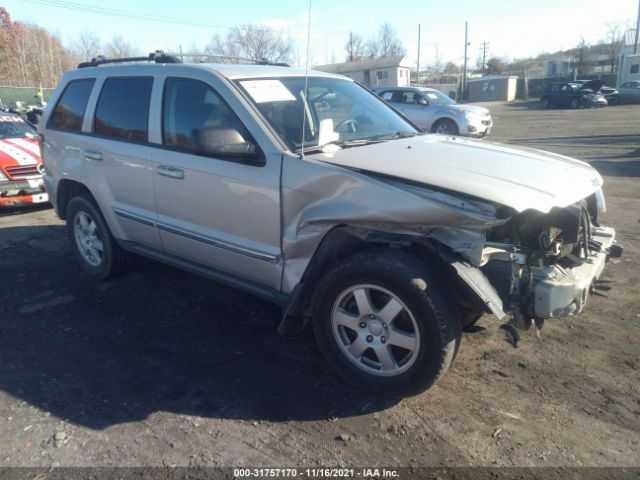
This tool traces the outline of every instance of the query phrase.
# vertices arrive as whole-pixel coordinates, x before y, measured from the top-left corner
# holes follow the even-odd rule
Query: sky
[[[420,64],[426,65],[434,62],[437,50],[442,60],[462,64],[464,53],[464,22],[469,24],[469,62],[474,64],[483,42],[489,42],[488,57],[520,58],[575,47],[583,37],[588,43],[596,43],[606,36],[610,24],[635,26],[639,0],[583,0],[579,2],[551,0],[448,0],[444,1],[374,0],[311,0],[311,18],[309,64],[314,65],[343,61],[345,56],[344,46],[351,30],[366,38],[375,35],[380,24],[386,21],[394,26],[407,51],[409,64],[416,65],[418,48],[418,25],[421,25]],[[181,45],[184,52],[203,51],[213,35],[226,33],[235,25],[254,23],[266,25],[293,38],[299,66],[305,64],[310,0],[191,0],[179,2],[167,0],[114,0],[98,2],[91,0],[9,0],[2,3],[15,20],[35,23],[58,34],[66,44],[86,30],[94,32],[106,42],[117,34],[147,53],[160,49],[175,53]],[[90,12],[91,7],[110,10],[114,15]],[[183,21],[187,24],[161,22],[158,17]]]

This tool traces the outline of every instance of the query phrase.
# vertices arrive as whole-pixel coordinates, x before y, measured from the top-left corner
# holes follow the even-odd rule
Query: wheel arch
[[[325,274],[342,260],[358,252],[381,247],[395,249],[411,254],[425,263],[443,282],[443,289],[450,293],[453,301],[460,306],[486,309],[485,303],[473,289],[459,274],[457,270],[452,264],[451,259],[460,257],[444,245],[432,239],[404,234],[388,233],[364,228],[340,225],[329,231],[320,243],[300,280],[291,293],[289,301],[283,310],[283,315],[277,332],[283,335],[291,335],[299,332],[308,324],[314,299],[315,288]]]
[[[430,128],[430,133],[434,133],[438,125],[439,124],[445,121],[449,121],[453,123],[457,128],[459,133],[463,130],[460,124],[456,119],[451,116],[447,114],[443,114],[432,122]]]
[[[56,205],[55,203],[56,212],[60,218],[60,219],[65,220],[66,216],[67,207],[71,199],[77,195],[84,194],[88,196],[97,204],[95,197],[86,185],[77,181],[69,179],[62,179],[58,184],[56,192]]]

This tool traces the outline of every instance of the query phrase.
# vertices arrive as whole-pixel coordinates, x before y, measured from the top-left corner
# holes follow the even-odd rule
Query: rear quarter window
[[[96,79],[84,79],[80,80],[71,81],[65,88],[62,95],[55,108],[48,123],[48,127],[73,131],[81,131],[86,108],[95,80]]]
[[[153,77],[129,77],[117,78],[107,78],[104,84],[96,108],[94,124],[94,133],[97,135],[135,142],[146,142],[148,138],[148,130],[149,108],[153,81]]]

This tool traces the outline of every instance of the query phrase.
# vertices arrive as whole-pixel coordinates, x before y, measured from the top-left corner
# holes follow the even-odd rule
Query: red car
[[[43,167],[40,153],[39,138],[35,128],[16,114],[4,112],[0,112],[0,208],[33,204],[48,202],[49,198],[43,183]]]

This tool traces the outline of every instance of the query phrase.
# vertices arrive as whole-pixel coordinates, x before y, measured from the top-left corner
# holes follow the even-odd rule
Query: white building
[[[314,67],[315,70],[344,75],[357,81],[371,88],[387,86],[410,86],[410,66],[403,56],[393,56],[376,59],[368,59],[350,62],[322,65]]]
[[[634,80],[640,80],[640,45],[635,46],[635,30],[629,29],[623,37],[618,70],[618,85]]]
[[[543,73],[542,71],[543,78],[547,78],[568,77],[571,71],[572,65],[571,59],[567,58],[551,58],[543,61],[542,67]]]

